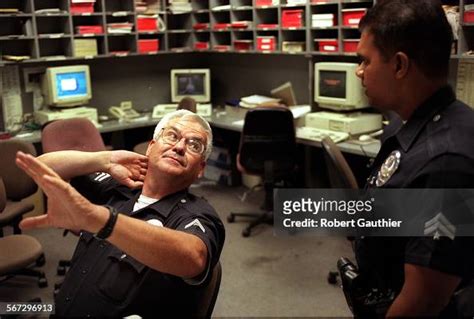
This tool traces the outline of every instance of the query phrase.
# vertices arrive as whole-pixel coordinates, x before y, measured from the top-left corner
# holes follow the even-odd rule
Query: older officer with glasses
[[[23,220],[20,226],[24,229],[39,227],[57,227],[79,231],[81,235],[72,260],[72,265],[56,298],[56,315],[61,316],[97,317],[106,316],[114,317],[135,314],[145,317],[191,316],[196,313],[198,302],[209,282],[211,270],[218,261],[224,242],[225,234],[223,225],[213,208],[204,200],[188,193],[188,187],[198,178],[202,176],[212,145],[212,133],[208,123],[200,116],[185,110],[179,110],[165,116],[158,124],[145,156],[126,151],[110,151],[91,153],[72,151],[63,151],[45,154],[37,158],[21,153],[17,157],[17,164],[33,178],[48,196],[48,214]],[[71,179],[71,185],[64,181]]]

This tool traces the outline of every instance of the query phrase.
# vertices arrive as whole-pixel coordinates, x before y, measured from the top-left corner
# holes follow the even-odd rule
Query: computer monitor
[[[362,86],[361,81],[356,75],[357,64],[353,63],[323,62],[315,63],[314,100],[318,103],[320,107],[339,111],[344,110],[350,110],[368,107],[368,102]]]
[[[172,102],[177,103],[184,97],[192,97],[198,102],[206,103],[210,102],[210,69],[175,69],[171,71],[171,98]]]
[[[72,107],[87,104],[92,97],[91,88],[89,66],[85,65],[75,65],[73,66],[51,67],[46,69],[46,71],[42,79],[42,87],[46,105],[57,107]]]

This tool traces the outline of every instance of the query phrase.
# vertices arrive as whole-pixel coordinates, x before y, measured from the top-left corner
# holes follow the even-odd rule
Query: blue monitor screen
[[[202,95],[205,93],[204,82],[204,74],[179,74],[177,77],[177,82],[178,86],[177,90],[179,95]]]
[[[88,92],[86,72],[82,71],[83,72],[76,72],[60,73],[56,74],[55,83],[56,81],[56,90],[58,99],[75,97],[87,96]]]

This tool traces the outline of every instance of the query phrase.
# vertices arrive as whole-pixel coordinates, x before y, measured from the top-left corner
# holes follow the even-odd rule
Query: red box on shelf
[[[262,23],[257,25],[257,29],[276,29],[278,28],[278,24],[277,24]]]
[[[474,23],[474,9],[472,10],[466,11],[464,12],[463,21],[466,23]]]
[[[195,42],[194,46],[196,50],[208,50],[209,48],[209,42]]]
[[[137,20],[137,30],[140,31],[157,31],[158,29],[157,18],[155,17],[138,17]]]
[[[158,52],[159,50],[159,39],[139,39],[138,42],[138,51],[139,53],[143,53]]]
[[[304,13],[302,9],[298,9],[296,10],[283,10],[282,13],[281,23],[282,27],[286,28],[293,27],[303,27],[303,23]]]
[[[356,9],[342,9],[342,15],[343,25],[346,26],[358,26],[360,21],[362,17],[366,14],[367,10],[366,8],[358,8]]]
[[[314,39],[315,45],[315,51],[322,52],[330,53],[334,53],[338,52],[338,40],[336,39]]]
[[[209,23],[196,23],[193,25],[193,29],[196,30],[204,30],[209,29]]]
[[[215,45],[214,44],[213,49],[217,51],[224,52],[230,51],[230,45]]]
[[[233,43],[234,46],[234,50],[240,51],[238,50],[247,51],[252,49],[252,47],[253,41],[251,40],[234,40]]]
[[[343,41],[343,51],[346,53],[353,53],[357,52],[357,47],[360,40],[361,39],[346,39],[344,40]]]
[[[71,13],[74,14],[89,13],[93,13],[94,11],[94,3],[71,3],[70,10]]]
[[[213,25],[213,29],[216,30],[226,30],[230,28],[231,26],[231,24],[229,23],[216,23]]]
[[[257,42],[257,50],[260,51],[275,51],[276,49],[276,37],[272,36],[259,36],[256,38]]]
[[[85,26],[76,26],[76,33],[79,34],[83,35],[86,34],[103,34],[104,32],[103,26],[99,25],[89,25]]]
[[[269,6],[273,5],[274,0],[256,0],[255,5],[258,6]]]

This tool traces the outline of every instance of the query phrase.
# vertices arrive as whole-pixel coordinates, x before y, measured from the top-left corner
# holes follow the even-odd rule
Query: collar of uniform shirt
[[[412,115],[396,134],[396,136],[403,150],[407,152],[414,142],[419,134],[425,127],[428,121],[432,120],[433,116],[446,106],[455,101],[455,96],[452,87],[446,86],[441,88],[416,109]]]

